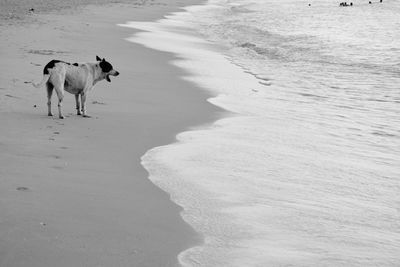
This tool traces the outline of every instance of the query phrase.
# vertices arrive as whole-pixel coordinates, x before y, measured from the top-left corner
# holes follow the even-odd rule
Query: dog
[[[46,84],[48,101],[47,103],[48,109],[48,116],[53,116],[51,110],[51,100],[53,89],[56,91],[58,98],[58,104],[59,118],[64,119],[62,112],[62,103],[64,96],[64,90],[75,95],[77,115],[81,115],[84,117],[91,117],[87,114],[86,107],[86,99],[89,92],[94,86],[98,82],[104,79],[111,83],[110,76],[118,76],[119,72],[113,69],[113,66],[103,58],[96,56],[96,63],[73,63],[73,64],[58,60],[51,60],[44,68],[42,81],[38,84],[31,82],[34,87],[39,88]],[[80,106],[79,97],[81,98],[81,104]]]

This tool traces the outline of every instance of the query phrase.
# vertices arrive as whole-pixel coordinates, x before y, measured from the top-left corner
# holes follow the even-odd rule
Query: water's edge
[[[242,117],[248,116],[248,114],[242,114],[240,109],[235,109],[221,101],[225,96],[224,91],[232,87],[237,88],[245,88],[252,87],[252,92],[257,92],[262,85],[263,80],[248,72],[225,55],[221,54],[215,44],[210,43],[197,34],[187,30],[188,25],[181,25],[178,17],[185,16],[186,11],[201,8],[205,8],[208,3],[200,5],[186,7],[180,12],[175,12],[163,19],[153,22],[129,22],[118,26],[133,28],[140,31],[127,40],[155,50],[172,53],[179,59],[170,63],[190,74],[182,78],[191,82],[203,89],[212,96],[204,100],[225,111],[219,118],[208,123],[191,127],[188,131],[181,132],[176,135],[176,141],[172,143],[155,147],[147,151],[141,158],[141,163],[148,172],[150,181],[167,193],[172,201],[182,207],[181,215],[184,221],[190,225],[202,236],[203,242],[188,248],[178,255],[178,261],[184,266],[194,266],[203,264],[192,258],[191,254],[201,253],[203,247],[210,242],[209,237],[205,236],[204,229],[199,228],[198,222],[193,221],[194,208],[178,195],[170,189],[170,183],[176,183],[167,177],[174,173],[165,174],[164,165],[158,156],[164,151],[171,150],[189,142],[192,134],[196,135],[197,132],[212,131],[219,127],[227,121],[236,120],[240,121]],[[219,69],[219,73],[206,73],[210,63],[214,65],[213,69]],[[178,187],[185,187],[189,191],[196,191],[195,185],[185,184]],[[193,198],[193,202],[201,201],[196,194]],[[228,79],[230,80],[228,84],[222,85]],[[225,75],[229,73],[229,79]]]

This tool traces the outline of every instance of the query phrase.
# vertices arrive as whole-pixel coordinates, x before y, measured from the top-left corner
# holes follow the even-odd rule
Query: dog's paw
[[[66,118],[62,115],[58,117],[60,118],[58,119],[62,119]]]
[[[84,118],[91,118],[91,116],[86,114],[82,115]]]

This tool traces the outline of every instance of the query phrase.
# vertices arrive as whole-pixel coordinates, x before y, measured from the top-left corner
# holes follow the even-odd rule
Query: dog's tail
[[[27,83],[31,83],[35,88],[39,88],[41,87],[49,80],[50,74],[45,74],[44,73],[43,78],[41,82],[37,84],[32,81]]]

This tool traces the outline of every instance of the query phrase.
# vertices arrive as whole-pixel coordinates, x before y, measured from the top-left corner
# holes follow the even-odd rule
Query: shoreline
[[[176,134],[194,126],[210,122],[218,118],[219,109],[204,101],[210,96],[204,90],[181,78],[187,73],[168,63],[176,58],[171,53],[159,52],[123,40],[133,34],[131,29],[125,30],[114,25],[131,20],[154,20],[178,8],[178,2],[166,6],[133,8],[129,5],[115,4],[104,6],[86,6],[76,14],[44,14],[34,17],[39,21],[22,28],[18,22],[1,33],[6,37],[2,44],[3,60],[1,79],[0,116],[4,126],[0,143],[2,151],[0,158],[3,167],[0,173],[2,183],[0,207],[4,213],[0,221],[0,264],[10,266],[55,266],[67,266],[83,264],[107,266],[137,264],[141,266],[176,266],[178,253],[200,242],[200,237],[179,215],[182,209],[171,201],[169,195],[151,183],[139,160],[149,149],[174,142]],[[74,115],[73,95],[66,94],[63,110],[68,117],[63,121],[45,116],[45,90],[31,88],[23,81],[40,79],[41,69],[50,59],[56,58],[68,61],[91,61],[97,54],[108,59],[121,74],[110,83],[100,82],[89,95],[88,113],[94,118],[87,120]],[[53,110],[56,102],[53,95]]]
[[[155,184],[170,194],[173,201],[183,207],[182,218],[198,232],[202,234],[204,242],[186,249],[179,254],[178,258],[182,266],[228,266],[240,257],[229,251],[235,251],[235,246],[224,242],[226,237],[238,235],[244,230],[229,219],[234,220],[233,216],[219,213],[218,209],[219,199],[224,198],[229,199],[233,191],[229,190],[231,185],[225,177],[227,170],[221,170],[220,164],[224,165],[224,160],[233,156],[237,151],[231,155],[229,148],[232,144],[227,144],[223,134],[228,125],[235,125],[239,129],[228,129],[233,136],[238,132],[244,118],[253,115],[248,110],[246,105],[240,105],[241,100],[239,96],[248,97],[264,89],[259,78],[245,71],[219,50],[212,42],[208,41],[201,36],[190,33],[190,28],[184,23],[186,15],[185,11],[172,14],[166,19],[149,22],[131,21],[122,26],[139,30],[138,34],[128,39],[134,43],[138,43],[155,50],[175,54],[177,59],[171,64],[189,73],[184,79],[195,84],[211,95],[207,100],[216,108],[223,110],[223,114],[208,125],[180,132],[176,137],[176,141],[166,145],[155,147],[147,152],[142,158],[142,163],[150,174],[149,178]],[[221,155],[225,159],[207,160],[220,151],[226,151]],[[189,13],[198,9],[209,8],[204,6],[192,6],[186,8]],[[226,230],[224,225],[228,225],[237,231]],[[229,204],[224,203],[224,211],[229,209]],[[217,192],[219,187],[228,189]],[[211,153],[204,158],[206,152]],[[218,255],[226,255],[220,259]],[[239,98],[231,97],[233,94]]]

